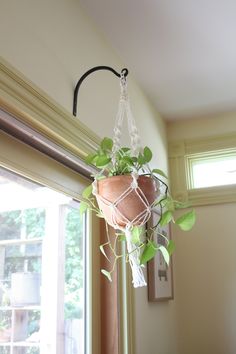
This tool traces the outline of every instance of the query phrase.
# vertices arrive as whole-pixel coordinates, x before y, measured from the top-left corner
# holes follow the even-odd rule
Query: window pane
[[[74,201],[69,197],[21,177],[0,167],[0,313],[0,353],[23,354],[84,354],[84,257],[84,238],[85,229],[79,213],[79,203]]]
[[[78,205],[77,208],[67,207],[66,212],[66,223],[65,230],[66,228],[65,241],[65,301],[64,308],[66,341],[66,354],[84,354],[84,258],[83,249],[84,251],[83,242],[84,226],[79,213]]]
[[[233,156],[223,157],[222,156],[217,158],[201,159],[192,162],[193,186],[193,188],[198,188],[216,186],[225,185],[236,184],[236,157]]]

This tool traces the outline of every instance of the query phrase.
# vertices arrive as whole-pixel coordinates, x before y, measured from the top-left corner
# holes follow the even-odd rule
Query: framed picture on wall
[[[161,252],[157,251],[156,255],[152,260],[148,262],[147,266],[148,278],[148,300],[151,302],[164,301],[173,299],[173,278],[172,259],[170,259],[169,267],[165,262]],[[158,226],[155,232],[154,241],[159,244],[166,245],[166,240],[160,235],[162,234],[168,239],[170,239],[170,228],[168,224],[162,227]],[[148,223],[148,226],[156,225],[160,217],[160,213],[154,210],[150,219]]]

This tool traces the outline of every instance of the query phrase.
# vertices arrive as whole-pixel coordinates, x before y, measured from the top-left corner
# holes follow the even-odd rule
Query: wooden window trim
[[[189,201],[193,206],[204,205],[209,205],[223,203],[236,202],[236,192],[235,185],[220,186],[203,188],[191,188],[191,159],[198,156],[211,155],[217,154],[217,151],[226,151],[235,151],[236,143],[236,132],[230,134],[219,136],[212,136],[208,138],[200,139],[186,140],[171,142],[169,144],[169,160],[171,183],[171,191],[174,198],[183,201]]]

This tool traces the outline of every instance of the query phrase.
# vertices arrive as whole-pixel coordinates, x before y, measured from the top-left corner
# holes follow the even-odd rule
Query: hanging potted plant
[[[195,223],[195,214],[193,210],[186,212],[175,220],[175,210],[186,207],[186,205],[172,199],[167,183],[164,181],[167,177],[163,171],[156,168],[150,169],[149,164],[152,158],[152,151],[147,147],[141,147],[137,128],[131,111],[127,93],[127,86],[125,78],[121,76],[121,95],[118,113],[114,131],[113,139],[106,137],[102,140],[100,145],[96,152],[87,156],[85,161],[100,170],[94,177],[94,182],[83,191],[83,200],[80,205],[80,210],[82,214],[88,209],[95,211],[98,217],[104,217],[107,223],[115,229],[115,238],[112,242],[107,226],[107,242],[99,247],[101,251],[107,259],[106,247],[110,248],[113,260],[109,258],[111,265],[109,270],[102,269],[102,273],[111,281],[117,260],[122,257],[126,257],[132,268],[133,282],[134,287],[145,286],[146,282],[143,273],[143,265],[155,256],[156,252],[161,252],[167,264],[174,249],[173,241],[167,239],[162,235],[165,240],[165,246],[157,244],[153,239],[158,225],[163,226],[171,222],[176,223],[182,230],[189,231]],[[128,119],[128,128],[131,140],[131,146],[127,147],[120,144],[121,136],[121,130],[124,117]],[[157,224],[148,229],[143,228],[150,217],[153,208],[158,208],[160,212],[160,218]],[[126,254],[119,254],[118,241],[126,240],[127,250]]]

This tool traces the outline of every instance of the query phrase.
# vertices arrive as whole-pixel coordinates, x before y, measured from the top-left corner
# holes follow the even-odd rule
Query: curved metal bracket
[[[106,70],[110,71],[116,75],[117,77],[121,77],[121,74],[116,71],[112,68],[108,66],[96,66],[85,72],[79,80],[76,86],[74,91],[73,106],[73,114],[76,118],[77,110],[78,93],[80,88],[80,87],[85,78],[92,73],[96,71],[102,70]],[[123,68],[121,71],[122,75],[123,73],[126,78],[129,72],[127,68]]]

